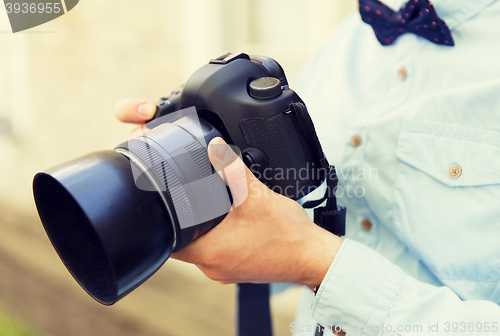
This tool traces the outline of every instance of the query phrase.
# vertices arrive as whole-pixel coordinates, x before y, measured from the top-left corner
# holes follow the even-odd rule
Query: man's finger
[[[230,189],[233,198],[234,206],[237,207],[245,201],[249,193],[249,187],[251,183],[255,183],[256,179],[240,158],[221,138],[214,138],[209,145],[209,156],[213,166],[224,180]]]
[[[115,108],[115,114],[116,118],[123,122],[140,124],[144,124],[148,121],[154,116],[156,109],[156,105],[153,103],[143,99],[126,98],[118,102]]]

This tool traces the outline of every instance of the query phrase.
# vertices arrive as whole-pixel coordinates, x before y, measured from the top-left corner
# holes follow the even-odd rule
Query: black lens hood
[[[172,225],[165,208],[157,193],[136,188],[132,172],[131,163],[126,157],[111,150],[107,150],[89,154],[36,175],[33,181],[34,196],[39,215],[50,240],[64,264],[83,289],[97,301],[106,305],[112,305],[151,276],[170,257],[172,246]]]

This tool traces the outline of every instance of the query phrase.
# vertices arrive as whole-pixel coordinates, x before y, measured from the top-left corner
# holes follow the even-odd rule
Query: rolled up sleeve
[[[319,289],[312,307],[312,312],[314,319],[324,326],[349,326],[354,327],[364,325],[374,326],[383,324],[388,317],[400,290],[406,275],[402,270],[369,248],[359,243],[349,239],[345,239]]]
[[[418,281],[405,273],[398,267],[373,250],[355,241],[345,239],[320,287],[312,305],[312,316],[317,322],[326,327],[338,326],[346,331],[348,335],[416,335],[421,334],[444,335],[497,334],[500,330],[500,306],[493,302],[482,300],[463,300],[447,286],[438,287]]]

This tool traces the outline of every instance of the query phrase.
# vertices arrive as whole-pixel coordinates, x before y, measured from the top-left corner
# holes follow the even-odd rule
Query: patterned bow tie
[[[373,27],[376,37],[382,45],[390,45],[401,35],[408,32],[418,35],[434,43],[442,45],[454,46],[454,43],[451,32],[444,21],[440,19],[431,3],[427,0],[410,0],[403,8],[396,12],[377,0],[359,0],[360,12],[363,21],[367,23]]]

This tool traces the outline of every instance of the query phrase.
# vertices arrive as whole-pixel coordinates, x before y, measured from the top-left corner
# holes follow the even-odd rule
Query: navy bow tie
[[[376,37],[382,45],[390,45],[401,35],[408,32],[421,36],[434,43],[453,47],[454,43],[451,32],[444,21],[439,17],[431,3],[427,0],[410,0],[403,8],[396,12],[377,0],[359,0],[360,12],[363,21],[369,24],[373,27]]]

